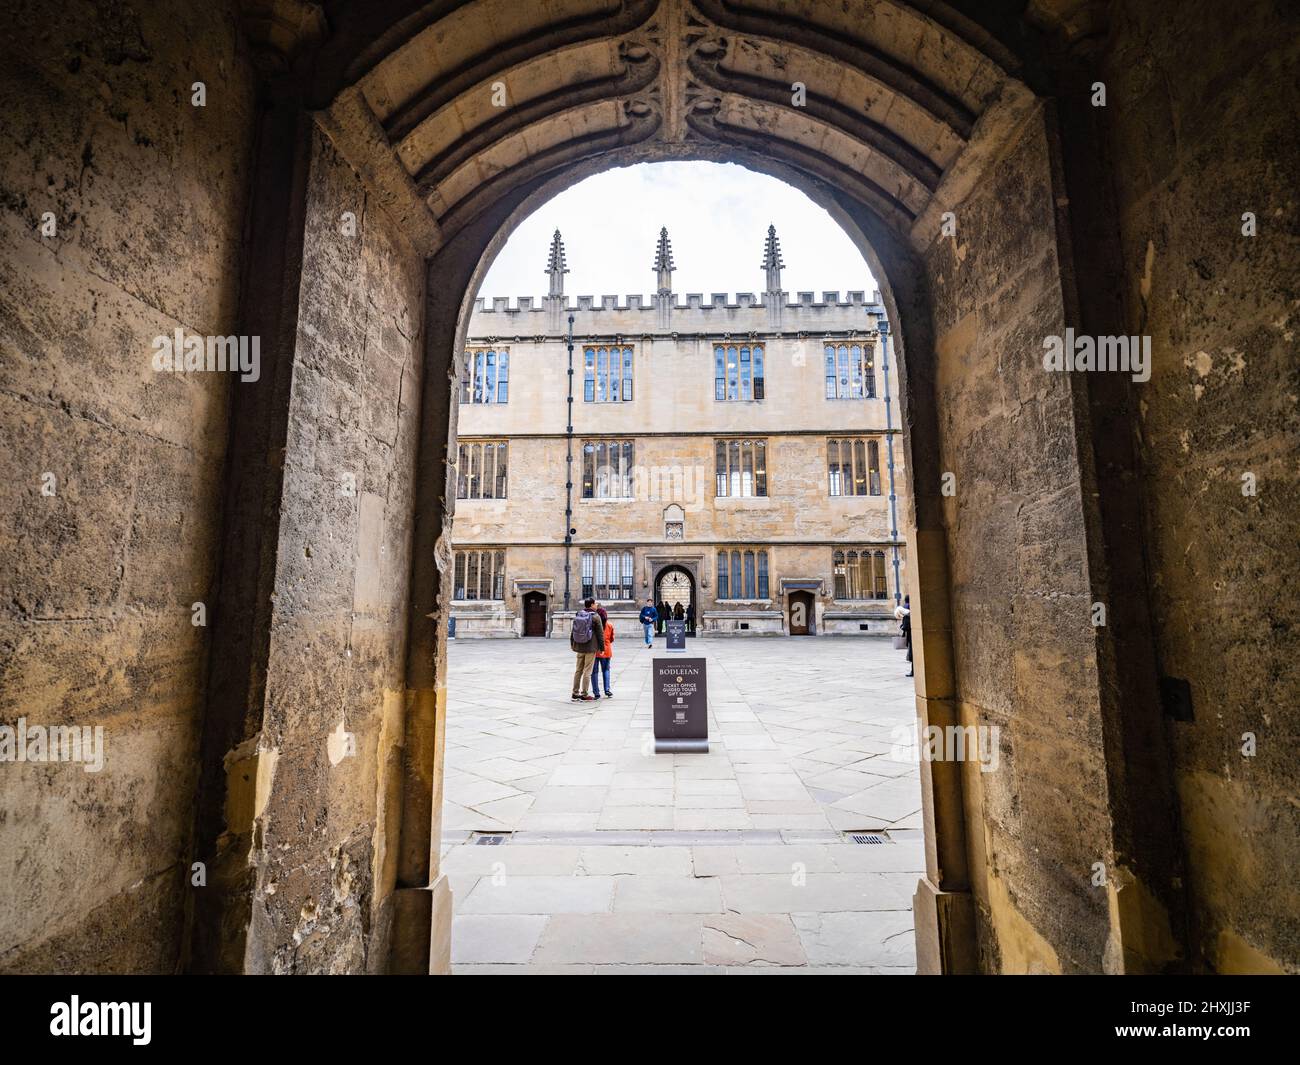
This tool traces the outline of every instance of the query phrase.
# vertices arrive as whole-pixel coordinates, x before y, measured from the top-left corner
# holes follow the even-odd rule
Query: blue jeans
[[[610,692],[610,658],[601,658],[597,657],[593,665],[591,679],[592,693],[598,696],[601,690],[600,676],[603,672],[603,690],[607,696]]]
[[[654,633],[653,632],[653,623],[644,621],[643,626],[645,641],[647,646],[652,646]]]

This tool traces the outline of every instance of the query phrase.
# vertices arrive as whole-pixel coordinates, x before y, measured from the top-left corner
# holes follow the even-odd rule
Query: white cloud
[[[570,271],[564,282],[567,295],[647,294],[655,290],[654,255],[660,226],[668,226],[676,267],[672,283],[675,292],[763,292],[765,280],[761,265],[767,226],[775,224],[786,265],[781,284],[788,293],[862,290],[869,294],[878,287],[860,253],[829,214],[798,190],[774,178],[735,165],[700,162],[647,163],[608,171],[581,181],[543,205],[517,227],[488,272],[478,294],[487,297],[541,296],[548,290],[545,269],[552,232],[561,229]]]

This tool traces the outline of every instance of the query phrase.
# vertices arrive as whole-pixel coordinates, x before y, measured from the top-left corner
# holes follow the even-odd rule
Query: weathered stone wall
[[[256,800],[253,862],[257,870],[246,965],[249,972],[304,973],[374,970],[386,965],[386,932],[395,874],[397,804],[400,799],[406,640],[422,356],[424,261],[331,143],[319,130],[313,137],[302,276],[263,731],[244,753],[266,776]],[[344,212],[355,215],[355,236],[345,232]],[[232,784],[241,767],[236,757],[229,762]]]
[[[1170,723],[1187,861],[1194,967],[1221,972],[1300,970],[1300,899],[1293,874],[1300,863],[1300,823],[1294,802],[1300,666],[1295,568],[1300,512],[1297,326],[1297,192],[1300,182],[1300,19],[1286,4],[1225,5],[1194,0],[1170,20],[1167,5],[1151,2],[1118,6],[1105,68],[1124,265],[1124,295],[1128,332],[1152,337],[1153,370],[1150,382],[1138,387],[1146,531],[1160,672],[1190,683],[1193,720]],[[1245,733],[1257,736],[1257,755],[1242,756]],[[1242,234],[1246,211],[1256,218],[1257,236]],[[1257,477],[1256,495],[1243,495],[1243,475]]]
[[[954,667],[960,723],[1000,729],[1001,765],[985,775],[973,761],[962,767],[983,969],[1001,972],[1100,970],[1108,933],[1107,895],[1089,884],[1090,867],[1110,855],[1089,588],[1084,555],[1085,531],[1069,378],[1042,369],[1042,337],[1064,332],[1064,316],[1047,133],[1042,110],[1036,108],[956,213],[957,235],[935,242],[926,258],[934,310],[938,373],[936,398],[943,470],[955,475],[954,492],[945,502],[954,631]]]
[[[241,237],[251,149],[252,74],[234,23],[233,4],[113,5],[71,1],[6,5],[7,54],[0,83],[0,498],[0,723],[104,726],[105,766],[96,774],[75,765],[0,764],[0,969],[16,971],[172,971],[180,956],[208,629],[191,625],[191,604],[210,601],[217,561],[230,374],[157,374],[151,367],[154,337],[173,333],[228,335],[236,333]],[[193,82],[206,84],[207,107],[191,106]],[[56,235],[40,234],[45,211],[57,220]],[[41,494],[46,472],[54,476],[54,495]]]

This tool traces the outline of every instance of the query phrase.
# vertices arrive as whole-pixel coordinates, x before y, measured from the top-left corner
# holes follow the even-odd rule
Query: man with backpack
[[[597,655],[605,649],[604,627],[599,616],[594,610],[596,600],[589,598],[584,601],[583,607],[576,612],[572,622],[570,645],[577,658],[571,698],[580,701],[594,701],[589,691],[592,671]]]

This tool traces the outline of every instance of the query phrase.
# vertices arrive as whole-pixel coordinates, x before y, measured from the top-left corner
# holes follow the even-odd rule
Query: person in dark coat
[[[687,607],[685,611],[685,618],[687,625],[687,630],[692,633],[695,628],[695,610],[692,602]]]
[[[910,677],[914,676],[912,641],[912,632],[910,616],[910,596],[905,596],[903,603],[895,612],[900,622],[901,635],[906,639],[907,654],[906,658],[909,663],[909,670],[906,676]]]
[[[680,602],[673,607],[673,618],[676,620],[682,620],[684,617],[684,611]]]

